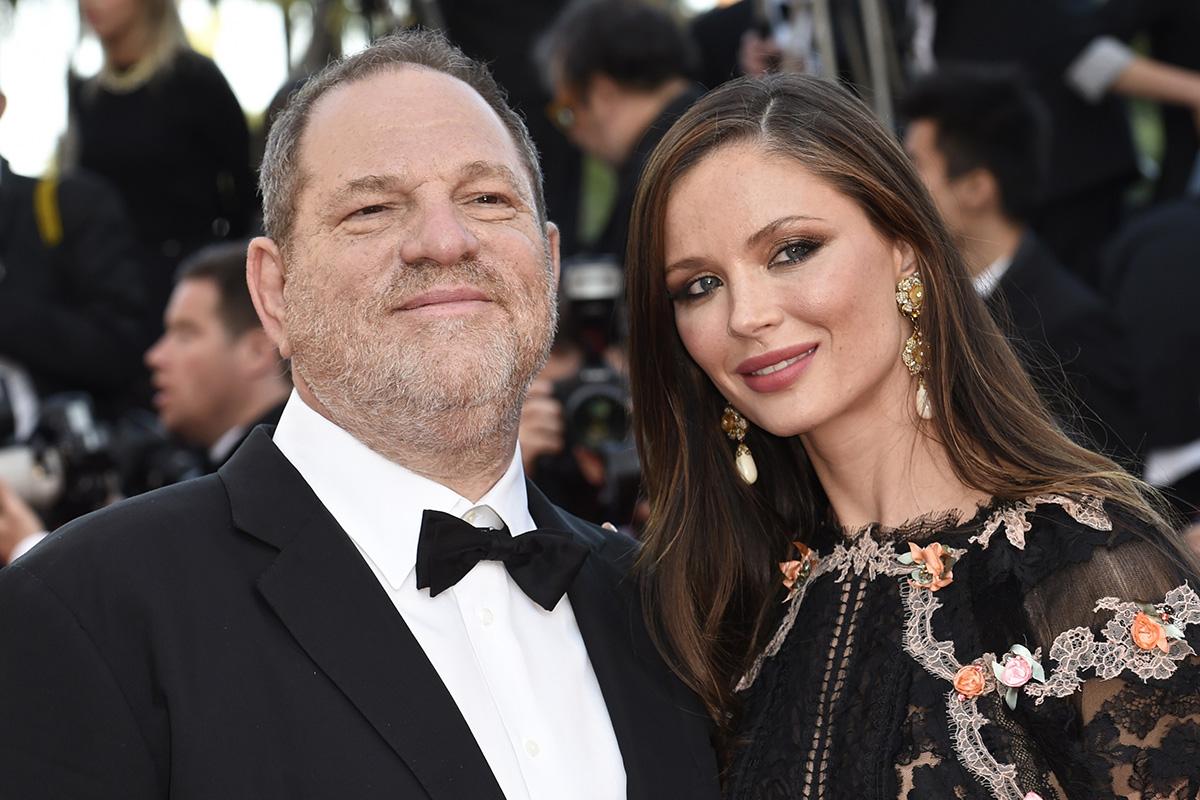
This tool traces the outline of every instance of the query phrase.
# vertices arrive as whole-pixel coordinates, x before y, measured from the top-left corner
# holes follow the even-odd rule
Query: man
[[[257,424],[277,424],[292,387],[281,367],[278,350],[262,328],[246,285],[244,243],[222,243],[207,247],[184,262],[164,315],[164,334],[146,354],[145,361],[152,374],[153,400],[164,428],[188,444],[204,448],[213,467],[221,466]]]
[[[1040,186],[1045,175],[1044,128],[1037,101],[1010,71],[961,68],[939,72],[915,84],[901,108],[909,122],[904,144],[961,251],[978,292],[1009,335],[1046,400],[1068,428],[1083,437],[1087,443],[1128,461],[1143,438],[1132,413],[1138,402],[1119,324],[1098,295],[1062,267],[1027,225],[1038,203]]]
[[[624,261],[629,218],[641,172],[648,158],[668,129],[704,91],[688,77],[696,70],[694,48],[686,33],[668,13],[635,0],[578,0],[566,8],[538,43],[538,54],[544,79],[554,93],[553,118],[580,149],[617,169],[616,197],[606,226],[592,250]]]
[[[6,791],[18,797],[510,798],[716,798],[715,765],[704,715],[654,652],[628,575],[631,541],[573,519],[551,505],[522,476],[516,433],[524,390],[546,356],[553,330],[557,232],[544,218],[536,153],[487,71],[432,34],[410,32],[383,40],[311,78],[272,127],[261,174],[267,237],[250,243],[247,280],[265,330],[291,364],[296,389],[273,436],[257,430],[217,474],[150,493],[65,527],[0,575],[0,770]]]
[[[140,319],[144,306],[130,225],[114,192],[97,178],[82,173],[37,179],[16,175],[0,158],[0,358],[0,380],[17,404],[17,436],[28,435],[36,421],[37,400],[62,391],[88,391],[104,416],[114,415],[131,381],[139,375],[138,356],[145,344],[140,335]],[[0,116],[5,111],[6,99],[0,92]]]

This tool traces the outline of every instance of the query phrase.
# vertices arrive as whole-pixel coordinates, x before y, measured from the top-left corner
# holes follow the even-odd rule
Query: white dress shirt
[[[448,689],[508,800],[624,799],[626,778],[615,734],[568,597],[564,597],[549,613],[527,597],[499,562],[482,561],[456,585],[436,597],[416,588],[415,555],[423,510],[430,509],[460,516],[479,504],[493,508],[514,535],[533,529],[519,450],[502,478],[477,504],[388,460],[310,408],[294,391],[273,434],[275,443],[354,542]]]

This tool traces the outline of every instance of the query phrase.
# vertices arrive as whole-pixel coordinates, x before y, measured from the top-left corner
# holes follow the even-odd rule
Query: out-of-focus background
[[[486,60],[525,119],[542,154],[549,212],[563,232],[562,326],[549,364],[532,388],[520,431],[526,469],[555,500],[583,517],[638,529],[639,464],[629,433],[622,267],[629,211],[642,167],[667,129],[703,92],[731,79],[785,69],[841,82],[862,98],[905,147],[963,253],[971,278],[1067,430],[1161,488],[1184,518],[1195,522],[1200,493],[1200,267],[1200,4],[1187,0],[431,0],[0,0],[0,565],[21,553],[17,541],[119,498],[211,471],[221,464],[255,424],[275,420],[290,390],[287,371],[257,323],[242,280],[245,241],[262,230],[255,175],[270,122],[294,90],[320,66],[393,30],[419,25],[441,29],[470,55]]]

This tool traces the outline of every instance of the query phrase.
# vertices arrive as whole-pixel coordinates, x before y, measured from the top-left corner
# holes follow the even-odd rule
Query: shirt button
[[[494,623],[495,619],[494,613],[489,608],[483,608],[479,610],[478,614],[481,624],[486,627],[490,627]]]
[[[535,758],[540,754],[540,748],[536,741],[529,739],[525,743],[525,747],[526,751],[530,757]]]

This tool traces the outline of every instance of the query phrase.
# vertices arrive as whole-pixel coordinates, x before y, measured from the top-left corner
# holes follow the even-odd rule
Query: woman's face
[[[119,38],[144,21],[146,14],[146,0],[80,0],[80,11],[88,25],[102,42],[111,41]]]
[[[900,316],[894,299],[898,280],[915,269],[910,247],[881,237],[857,204],[786,156],[771,153],[751,142],[720,147],[686,172],[669,194],[665,226],[665,282],[673,301],[677,330],[688,352],[725,398],[758,426],[780,437],[804,434],[860,410],[898,420],[912,391],[911,379],[899,356],[911,326]]]

